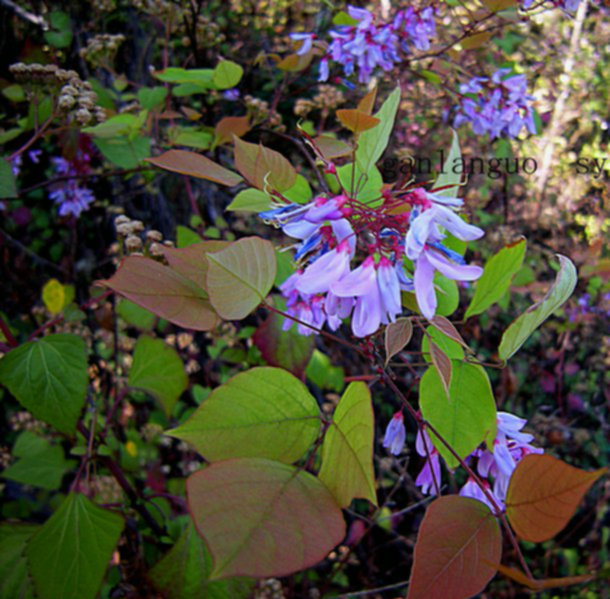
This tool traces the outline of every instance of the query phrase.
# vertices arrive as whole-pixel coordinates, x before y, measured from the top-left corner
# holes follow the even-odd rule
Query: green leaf
[[[352,162],[337,168],[337,173],[342,186],[359,201],[374,207],[381,203],[381,190],[383,183],[381,174],[375,165],[369,168],[367,176],[357,164],[352,178]]]
[[[516,243],[508,245],[488,260],[486,264],[482,275],[476,284],[474,296],[466,311],[464,318],[466,319],[474,315],[480,314],[503,297],[508,290],[514,275],[521,269],[526,249],[526,242],[524,238]]]
[[[332,23],[339,26],[353,26],[358,25],[359,21],[351,17],[347,12],[343,11],[339,11],[333,18]]]
[[[294,184],[288,189],[283,191],[283,196],[292,202],[304,204],[311,200],[313,194],[310,186],[307,180],[301,175],[297,174]]]
[[[477,365],[452,360],[452,374],[448,400],[440,377],[435,368],[428,368],[424,374],[420,383],[420,408],[424,419],[430,422],[462,459],[468,455],[482,442],[492,443],[496,435],[496,407],[488,377],[484,369]],[[459,463],[438,438],[430,431],[430,436],[434,444],[451,469]]]
[[[142,108],[150,110],[162,104],[166,97],[168,92],[167,88],[160,86],[156,86],[151,88],[146,87],[138,89],[138,99]]]
[[[461,153],[459,143],[459,139],[457,133],[452,128],[452,142],[450,150],[441,171],[434,184],[433,189],[436,195],[450,197],[455,197],[458,193],[462,175],[459,173],[453,173],[453,166],[461,160]]]
[[[83,128],[83,132],[87,133],[97,138],[109,139],[129,135],[133,130],[137,120],[137,116],[127,113],[113,116],[103,122],[93,126]]]
[[[570,297],[577,283],[577,272],[573,263],[565,256],[557,254],[560,264],[560,268],[555,281],[543,299],[530,307],[513,322],[503,334],[499,348],[499,356],[501,360],[508,360],[523,344],[532,333]]]
[[[279,462],[257,458],[244,458],[217,462],[190,476],[187,482],[187,494],[190,511],[198,531],[204,538],[215,560],[211,579],[230,576],[245,576],[266,577],[287,575],[314,565],[326,557],[330,550],[344,538],[345,524],[340,510],[329,491],[317,478],[305,471]]]
[[[63,477],[67,471],[74,467],[75,461],[65,459],[64,452],[62,446],[52,445],[45,439],[38,437],[29,431],[25,431],[19,437],[13,449],[13,454],[21,458],[2,472],[4,478],[24,484],[54,491],[60,487]]]
[[[97,595],[109,562],[118,541],[124,525],[123,519],[115,513],[98,507],[81,494],[70,493],[57,510],[31,539],[26,548],[26,555],[39,599],[94,599]]]
[[[130,387],[141,389],[149,393],[159,400],[166,415],[170,415],[175,404],[181,394],[188,386],[188,380],[183,363],[176,351],[161,340],[146,336],[141,336],[136,343],[128,383]]]
[[[270,242],[257,237],[247,237],[239,240],[221,251],[207,254],[208,261],[207,288],[212,305],[221,317],[228,320],[241,319],[248,315],[263,301],[273,285],[276,272],[276,260],[273,246]]]
[[[150,149],[151,139],[148,137],[137,137],[131,140],[126,137],[116,137],[107,139],[98,138],[94,139],[94,143],[107,160],[119,167],[126,169],[131,169],[140,166],[142,161],[150,156]]]
[[[451,316],[457,309],[459,305],[459,290],[456,281],[447,278],[437,272],[434,277],[434,282],[437,299],[437,306],[436,313],[442,316]]]
[[[254,188],[249,188],[239,192],[232,201],[226,208],[227,211],[260,212],[270,209],[271,205],[271,200],[265,192]]]
[[[209,582],[208,577],[212,570],[212,558],[206,545],[195,529],[193,523],[189,522],[173,548],[149,571],[149,577],[155,586],[163,595],[167,599],[246,599],[250,596],[254,582],[244,578],[237,578],[226,580]]]
[[[206,150],[210,148],[213,138],[212,134],[206,131],[201,131],[190,128],[183,128],[176,136],[173,140],[173,145],[180,145],[202,150]]]
[[[209,180],[227,186],[233,186],[241,182],[242,178],[237,174],[212,161],[203,155],[193,152],[181,150],[170,150],[157,157],[148,159],[147,162],[164,169],[186,175]]]
[[[239,82],[243,74],[243,68],[239,65],[229,60],[221,60],[214,69],[213,74],[213,82],[218,89],[228,89],[236,86]]]
[[[373,116],[381,121],[378,125],[360,134],[358,141],[358,145],[355,156],[357,165],[362,173],[369,173],[371,169],[381,157],[388,143],[389,138],[392,131],[400,100],[400,87],[396,87],[388,96],[378,112]]]
[[[151,312],[126,299],[119,299],[116,308],[117,313],[127,324],[144,331],[150,332],[153,329],[157,319],[157,317]]]
[[[328,356],[316,349],[313,353],[306,370],[306,375],[309,380],[322,389],[326,389],[334,391],[338,393],[341,392],[344,386],[344,373],[342,367],[333,366]]]
[[[425,329],[428,334],[423,336],[421,349],[424,358],[427,362],[431,362],[430,351],[429,334],[433,341],[450,359],[460,360],[464,360],[464,351],[460,344],[455,341],[433,326],[429,326]]]
[[[180,225],[176,226],[176,245],[178,249],[182,249],[201,243],[203,240],[201,236],[190,228]],[[203,287],[206,285],[200,285]]]
[[[67,13],[60,11],[54,11],[50,13],[49,18],[50,25],[52,30],[44,32],[43,34],[45,41],[56,48],[65,48],[69,47],[72,41],[71,21],[69,16]]]
[[[153,313],[182,327],[197,330],[210,330],[217,324],[218,318],[209,301],[205,290],[178,272],[154,260],[138,256],[130,256],[124,260],[116,273],[109,279],[98,282]]]
[[[363,382],[353,382],[347,387],[333,415],[332,423],[326,433],[322,448],[322,466],[318,476],[331,492],[341,507],[348,507],[354,497],[364,498],[377,505],[373,464],[374,420],[370,391]]]
[[[6,98],[13,102],[22,102],[27,100],[24,90],[22,86],[17,84],[13,84],[3,88],[2,93]]]
[[[86,347],[82,338],[72,334],[54,334],[24,344],[8,352],[0,362],[0,382],[5,385],[21,404],[36,417],[48,423],[61,432],[71,434],[75,432],[77,422],[84,404],[88,382]]]
[[[303,377],[315,346],[315,337],[302,335],[297,331],[296,324],[288,330],[283,329],[285,317],[272,311],[265,321],[261,324],[252,337],[253,344],[261,351],[262,356],[269,365],[279,367],[289,371],[299,378]],[[274,304],[280,310],[285,311],[285,299],[279,296],[274,296]]]
[[[24,524],[12,524],[4,522],[0,524],[0,599],[34,599],[35,595],[32,583],[27,571],[27,563],[24,553],[27,544],[31,537],[40,527],[36,525]]]
[[[210,395],[184,424],[166,433],[189,442],[210,462],[239,457],[261,457],[291,463],[301,458],[317,437],[320,426],[320,416],[317,404],[303,383],[287,372],[278,368],[258,367],[236,375],[223,385],[214,390]]]
[[[5,158],[0,158],[0,199],[17,197],[17,191],[15,177],[12,170],[11,164]]]
[[[163,70],[154,72],[153,76],[163,82],[179,84],[194,84],[202,91],[215,87],[213,82],[214,72],[212,69],[186,69],[175,67],[170,67]]]

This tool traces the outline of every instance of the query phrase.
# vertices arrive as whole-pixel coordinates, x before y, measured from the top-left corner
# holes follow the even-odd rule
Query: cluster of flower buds
[[[49,88],[50,93],[57,93],[57,88],[59,88],[57,105],[60,110],[69,115],[82,126],[86,126],[94,119],[98,122],[102,122],[107,118],[104,109],[96,105],[97,95],[93,91],[90,83],[82,80],[77,72],[72,70],[61,69],[54,65],[16,63],[8,67],[17,82],[26,85],[26,95],[33,92],[27,86],[43,86]]]
[[[412,48],[427,50],[430,46],[430,38],[435,35],[434,9],[430,6],[418,11],[412,7],[398,11],[393,20],[388,23],[379,23],[373,14],[367,10],[350,6],[347,10],[348,15],[354,21],[354,25],[342,25],[330,31],[331,41],[327,52],[320,64],[320,81],[327,81],[329,74],[329,60],[342,64],[344,74],[348,77],[357,71],[360,83],[367,83],[377,67],[389,72],[401,59],[400,52],[410,52]],[[305,54],[311,50],[316,35],[309,33],[294,33],[290,37],[301,44],[297,54]]]
[[[464,204],[461,199],[441,196],[421,188],[404,191],[400,197],[387,196],[381,207],[373,208],[349,197],[345,192],[335,196],[320,195],[306,205],[284,203],[259,215],[264,220],[281,228],[286,235],[299,240],[295,247],[296,272],[287,279],[280,288],[287,301],[287,313],[299,321],[298,331],[307,336],[326,324],[335,331],[350,314],[353,334],[358,338],[374,334],[381,324],[392,322],[402,312],[401,291],[414,291],[420,311],[426,318],[433,318],[437,305],[434,280],[436,271],[453,280],[472,281],[481,276],[483,270],[477,266],[466,265],[462,256],[442,244],[447,231],[460,240],[468,241],[480,238],[484,234],[482,230],[465,222],[456,212]],[[410,211],[397,214],[393,211],[398,204],[410,206]],[[358,265],[351,269],[359,247],[363,249]],[[287,319],[284,326],[288,328],[294,323]],[[405,268],[407,258],[410,263],[409,272]]]
[[[86,46],[80,50],[80,56],[93,65],[96,66],[104,62],[110,63],[114,58],[119,47],[126,37],[121,34],[98,34],[88,39]]]
[[[132,255],[144,255],[144,253],[154,258],[163,258],[164,254],[161,245],[173,247],[173,242],[168,240],[164,240],[163,234],[159,231],[154,229],[146,230],[143,222],[139,220],[134,220],[123,214],[115,218],[114,222],[117,234],[120,240],[124,242],[125,253]]]
[[[78,218],[82,212],[88,210],[95,199],[93,192],[80,184],[79,175],[90,174],[91,153],[86,149],[79,147],[73,157],[69,160],[64,157],[54,157],[50,159],[54,167],[55,175],[66,178],[66,180],[55,184],[48,196],[58,205],[58,212],[60,216],[73,216]]]
[[[525,126],[531,134],[536,134],[536,126],[534,120],[534,113],[530,103],[534,98],[527,94],[527,81],[524,75],[513,75],[510,68],[502,68],[495,72],[491,79],[484,77],[474,77],[467,83],[461,85],[459,90],[463,97],[458,107],[454,122],[455,128],[467,122],[471,123],[473,132],[478,135],[488,134],[492,140],[503,135],[509,137],[516,137]]]
[[[298,99],[295,105],[294,112],[296,116],[305,117],[313,110],[320,110],[324,116],[328,115],[331,110],[335,109],[346,101],[343,92],[334,86],[324,84],[318,85],[318,92],[312,99]]]
[[[268,102],[249,95],[244,96],[244,101],[253,126],[266,121],[269,127],[279,131],[285,130],[285,126],[282,123],[281,115],[275,110],[270,109]]]
[[[470,467],[475,470],[487,493],[479,485],[473,478],[469,477],[460,490],[460,495],[474,498],[486,504],[495,512],[497,507],[503,510],[509,482],[518,462],[527,455],[533,453],[542,454],[544,449],[532,446],[533,435],[521,432],[527,421],[507,412],[497,412],[497,434],[493,444],[493,450],[478,448],[465,460]],[[441,485],[441,472],[440,455],[425,430],[419,429],[416,438],[416,452],[426,460],[415,481],[423,494],[435,494]],[[399,455],[404,447],[406,435],[402,412],[397,412],[386,428],[383,444],[393,455]],[[476,470],[472,465],[476,459]]]

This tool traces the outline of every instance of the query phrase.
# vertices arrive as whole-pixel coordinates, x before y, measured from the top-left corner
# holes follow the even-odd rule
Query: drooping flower
[[[426,494],[436,495],[436,486],[440,487],[441,477],[440,462],[438,450],[434,446],[426,431],[419,428],[416,438],[416,450],[419,455],[427,459],[415,482],[416,486],[421,487],[421,493]]]
[[[406,435],[404,424],[404,420],[402,412],[398,410],[393,416],[386,429],[383,441],[383,447],[388,449],[394,455],[398,455],[401,453],[405,443]]]

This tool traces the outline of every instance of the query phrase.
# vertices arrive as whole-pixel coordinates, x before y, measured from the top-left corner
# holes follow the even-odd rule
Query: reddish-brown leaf
[[[146,159],[149,163],[164,169],[186,175],[204,179],[228,186],[233,186],[241,182],[242,178],[237,174],[223,167],[204,156],[193,152],[182,150],[168,150],[160,156]]]
[[[526,541],[539,542],[549,540],[565,527],[575,512],[584,495],[595,481],[608,471],[604,468],[590,472],[575,468],[549,455],[530,454],[520,461],[511,477],[506,499],[507,516],[517,535]]]
[[[455,327],[447,318],[436,314],[430,322],[433,326],[445,335],[458,343],[471,352],[470,347],[469,347]]]
[[[467,599],[482,591],[497,571],[492,565],[500,562],[502,543],[500,528],[494,516],[485,504],[472,498],[451,495],[441,497],[433,502],[428,508],[420,527],[414,553],[414,560],[407,599]]]
[[[357,109],[342,109],[336,111],[336,115],[339,121],[342,123],[344,127],[357,134],[371,129],[377,125],[381,120]]]
[[[146,257],[131,256],[125,259],[117,271],[110,279],[99,281],[99,284],[106,286],[140,306],[169,321],[185,328],[197,330],[210,330],[218,323],[218,317],[207,298],[205,291],[191,281],[172,269]]]
[[[412,321],[408,318],[398,318],[395,322],[388,324],[385,330],[385,336],[386,366],[392,357],[404,349],[411,339],[413,331]]]
[[[225,248],[231,242],[223,241],[205,241],[182,248],[172,248],[165,246],[161,246],[161,250],[166,259],[173,270],[195,283],[198,287],[204,290],[206,289],[206,278],[208,267],[206,256],[207,252],[216,252]]]
[[[261,144],[252,144],[235,137],[235,163],[237,170],[255,187],[265,191],[265,178],[267,178],[267,185],[279,191],[287,190],[293,185],[296,179],[296,172],[288,160],[278,152],[265,147]]]
[[[377,94],[377,86],[376,86],[362,98],[358,104],[357,109],[362,112],[366,114],[371,115],[373,110]]]
[[[594,575],[586,575],[545,579],[541,580],[537,579],[532,579],[519,570],[496,563],[493,567],[497,568],[500,573],[526,587],[535,591],[540,591],[551,588],[562,587],[588,582],[596,578]]]
[[[250,130],[250,122],[248,116],[240,116],[238,117],[224,117],[218,122],[215,128],[215,138],[214,145],[217,146],[231,141],[234,134],[238,139]]]
[[[451,361],[443,351],[433,341],[429,341],[430,355],[435,368],[438,372],[446,395],[449,400],[450,397],[449,392],[452,374],[452,366]]]
[[[187,482],[187,494],[190,512],[198,531],[205,540],[214,558],[214,567],[210,579],[240,575],[260,577],[281,576],[312,566],[323,559],[334,546],[341,541],[345,533],[345,525],[341,511],[329,491],[318,479],[307,472],[279,462],[260,458],[237,458],[214,463],[190,476]]]

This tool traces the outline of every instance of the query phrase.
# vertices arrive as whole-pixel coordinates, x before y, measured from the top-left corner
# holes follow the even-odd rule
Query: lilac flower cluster
[[[95,199],[93,192],[88,188],[80,186],[77,179],[78,175],[85,174],[89,171],[90,155],[88,152],[79,148],[76,153],[75,157],[71,160],[61,157],[56,157],[51,159],[54,166],[55,175],[62,177],[72,177],[57,184],[49,194],[49,198],[55,202],[59,207],[58,212],[60,216],[65,216],[72,215],[78,218],[82,212],[88,210],[91,204]]]
[[[326,324],[335,331],[350,314],[353,334],[358,338],[374,334],[381,324],[393,322],[402,311],[401,291],[414,291],[420,311],[428,319],[434,316],[437,304],[434,281],[436,271],[453,280],[472,281],[481,276],[482,268],[466,265],[462,257],[442,244],[446,231],[464,241],[479,239],[483,234],[482,230],[465,222],[457,213],[463,202],[459,198],[443,197],[419,188],[407,192],[399,201],[411,205],[410,213],[399,215],[388,214],[384,206],[373,210],[343,194],[329,197],[320,195],[306,205],[284,204],[260,214],[261,218],[282,228],[285,234],[299,240],[295,245],[295,260],[299,269],[279,287],[287,302],[287,313],[299,321],[298,332],[308,336]],[[352,269],[358,247],[363,247],[362,260]],[[413,276],[405,268],[405,258],[412,262]],[[287,319],[283,326],[288,330],[294,321]]]
[[[430,6],[418,12],[412,7],[398,11],[391,23],[377,23],[373,14],[367,10],[349,6],[346,12],[357,24],[340,26],[329,32],[332,39],[327,52],[320,64],[320,81],[327,81],[329,74],[329,60],[342,64],[346,78],[350,76],[357,70],[359,83],[367,83],[377,67],[389,72],[401,59],[400,52],[409,52],[411,46],[419,50],[427,50],[430,46],[430,38],[435,35],[434,11]],[[303,55],[311,50],[316,35],[309,33],[296,33],[291,35],[292,39],[302,43],[297,53]]]
[[[519,461],[529,454],[535,453],[539,454],[543,453],[543,449],[532,446],[533,435],[521,432],[527,421],[507,412],[497,412],[497,434],[493,444],[493,450],[478,448],[466,459],[467,463],[477,459],[476,471],[488,493],[499,508],[504,511],[504,503],[510,479]],[[440,456],[426,431],[419,429],[416,439],[416,451],[422,457],[427,459],[415,482],[424,494],[435,494],[437,484],[440,488],[441,478]],[[401,412],[397,412],[388,425],[383,444],[394,455],[400,454],[403,448],[406,436]],[[488,505],[492,511],[496,511],[493,503],[473,478],[469,477],[459,492],[460,495],[474,498]]]
[[[488,133],[492,140],[503,135],[510,137],[516,137],[525,126],[531,134],[536,134],[536,126],[534,120],[534,113],[530,103],[534,98],[527,94],[527,81],[524,75],[510,75],[512,69],[506,68],[501,68],[490,79],[483,77],[474,77],[467,83],[461,85],[459,91],[463,95],[454,120],[454,126],[458,127],[470,121],[474,133],[480,135]]]
[[[595,304],[590,294],[586,293],[581,296],[576,303],[576,306],[569,306],[565,309],[570,322],[574,322],[581,318],[592,317],[599,315],[600,317],[610,318],[610,292],[607,292],[599,297],[599,305]]]
[[[581,0],[549,0],[553,5],[559,8],[568,12],[572,13],[576,11]],[[527,10],[535,3],[534,0],[523,0],[522,6],[524,10]]]

